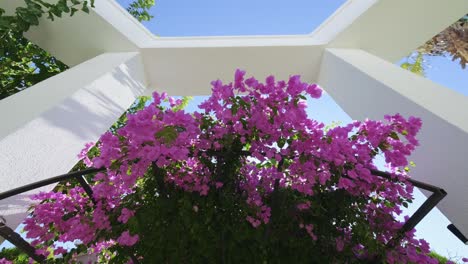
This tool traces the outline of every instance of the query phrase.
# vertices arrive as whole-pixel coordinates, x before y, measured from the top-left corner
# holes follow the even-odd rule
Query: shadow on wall
[[[83,144],[90,141],[96,141],[100,135],[106,131],[133,103],[138,96],[142,94],[145,88],[144,84],[138,80],[138,75],[134,78],[136,74],[139,74],[136,69],[124,64],[110,73],[95,81],[86,87],[78,91],[54,107],[45,112],[41,117],[52,125],[68,132],[78,139],[83,140]]]
[[[111,73],[114,79],[118,80],[122,84],[129,88],[132,93],[136,96],[140,96],[147,87],[145,83],[146,77],[144,73],[144,69],[141,62],[139,58],[134,58],[127,64],[122,65],[117,69],[116,69]]]
[[[6,224],[9,226],[9,223],[15,223],[24,219],[24,211],[31,205],[32,201],[29,197],[35,192],[29,192],[27,193],[19,194],[0,201],[0,212],[2,212],[2,217],[6,220]],[[12,228],[16,228],[16,226],[10,226]]]
[[[28,214],[27,211],[31,205],[33,201],[28,197],[39,192],[38,190],[34,190],[26,193],[16,195],[6,199],[0,201],[0,216],[4,218],[7,226],[14,230],[15,230],[20,223],[26,218]],[[3,242],[4,238],[0,236],[0,246]],[[40,190],[45,191],[42,187]]]
[[[51,190],[55,187],[56,183],[52,184],[23,193],[1,200],[0,201],[0,214],[6,221],[7,226],[14,230],[21,224],[28,215],[28,210],[32,204],[33,204],[34,200],[30,199],[31,196],[39,193]],[[1,236],[0,239],[0,246],[4,240]],[[55,176],[54,174],[50,176]]]
[[[58,104],[45,112],[10,135],[7,141],[0,141],[2,148],[0,163],[1,167],[0,178],[5,183],[0,186],[0,191],[4,191],[37,181],[68,172],[77,162],[77,155],[86,142],[97,141],[100,135],[105,132],[145,89],[143,74],[136,67],[141,67],[137,57],[129,60],[80,89]],[[31,203],[28,195],[41,191],[48,191],[52,189],[53,185],[52,185],[0,201],[0,214],[6,218],[8,227],[15,228],[27,215],[27,210]]]

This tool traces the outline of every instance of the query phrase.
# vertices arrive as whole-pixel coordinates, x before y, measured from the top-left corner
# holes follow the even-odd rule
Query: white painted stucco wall
[[[418,137],[420,145],[409,159],[416,163],[416,168],[411,169],[411,176],[419,180],[444,188],[448,194],[437,207],[465,234],[468,234],[468,198],[466,194],[468,189],[468,180],[467,176],[468,168],[468,120],[466,112],[468,108],[468,98],[418,75],[412,73],[362,50],[354,49],[327,49],[323,57],[319,78],[319,82],[351,118],[358,120],[371,119],[382,119],[385,114],[400,113],[406,117],[413,116],[420,117],[423,122],[423,126]]]
[[[142,93],[146,86],[141,56],[137,53],[116,53],[114,54],[104,54],[69,70],[62,74],[55,76],[11,97],[7,106],[3,101],[0,105],[7,108],[1,118],[0,123],[7,125],[0,127],[0,132],[3,136],[0,141],[0,192],[5,191],[54,176],[66,173],[75,165],[78,160],[77,155],[87,142],[95,142],[117,119],[134,101],[136,97]],[[0,201],[0,214],[6,218],[8,226],[15,228],[26,215],[26,210],[30,203],[26,194],[22,194]]]

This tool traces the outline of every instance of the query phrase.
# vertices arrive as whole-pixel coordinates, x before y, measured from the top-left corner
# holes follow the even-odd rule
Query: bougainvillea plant
[[[212,82],[212,95],[199,106],[201,112],[187,113],[179,107],[183,101],[155,92],[151,103],[142,110],[129,114],[123,125],[102,135],[96,145],[88,144],[80,155],[87,166],[107,169],[90,177],[95,204],[80,186],[70,181],[68,188],[35,196],[41,202],[33,206],[31,216],[25,220],[25,230],[40,254],[62,256],[70,262],[79,254],[96,254],[99,262],[121,263],[264,263],[439,263],[428,256],[430,246],[424,240],[416,239],[413,230],[396,239],[403,223],[396,218],[412,199],[413,187],[407,181],[407,158],[419,143],[415,137],[422,124],[420,119],[413,117],[406,119],[399,115],[385,116],[383,121],[355,121],[349,125],[325,128],[324,124],[308,118],[306,111],[308,97],[319,98],[323,92],[317,85],[301,82],[300,76],[291,76],[288,81],[277,81],[270,75],[263,84],[254,78],[245,79],[245,72],[236,70],[234,83],[224,84],[218,80]],[[372,175],[370,169],[376,169],[375,160],[379,155],[384,157],[386,166],[394,178],[388,179]],[[73,242],[78,246],[71,251],[64,248],[62,242]]]

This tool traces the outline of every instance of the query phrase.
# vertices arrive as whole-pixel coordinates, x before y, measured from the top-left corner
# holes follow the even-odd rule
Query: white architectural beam
[[[8,97],[0,101],[0,112],[5,113],[14,113],[10,115],[1,115],[0,120],[2,125],[0,129],[0,140],[20,127],[33,120],[47,110],[55,106],[79,90],[105,75],[116,70],[120,65],[129,64],[122,69],[129,75],[144,71],[139,63],[140,58],[137,52],[131,52],[129,53],[114,53],[104,54],[85,62],[35,85],[30,88]],[[129,84],[129,89],[141,89],[141,87],[134,87]],[[133,60],[132,64],[127,63]],[[112,87],[102,87],[106,89]]]
[[[468,12],[468,0],[451,0],[447,1],[441,0],[349,0],[317,29],[310,35],[315,39],[329,43],[329,47],[344,48],[356,48],[364,50],[392,62],[396,62],[413,51],[432,37],[443,30]]]
[[[151,46],[145,47],[141,50],[148,78],[150,90],[162,90],[174,95],[207,95],[211,93],[210,83],[215,77],[225,81],[232,81],[234,73],[237,68],[246,70],[248,74],[261,79],[273,73],[278,78],[286,78],[292,74],[301,74],[305,81],[315,81],[318,73],[323,46],[317,44],[310,38],[302,36],[272,36],[270,37],[234,37],[212,38],[166,38],[152,42]]]
[[[228,60],[221,62],[210,57],[200,57],[206,54],[210,56],[222,54],[226,59],[231,54],[251,54],[252,47],[268,47],[286,46],[284,50],[274,50],[277,57],[287,57],[289,52],[299,66],[318,62],[310,62],[311,58],[319,58],[315,54],[295,57],[300,51],[292,53],[290,47],[307,45],[362,49],[389,61],[394,62],[409,54],[414,49],[455,21],[468,11],[468,0],[453,0],[449,1],[435,0],[349,0],[312,33],[304,36],[274,37],[245,37],[157,38],[130,15],[115,0],[99,0],[89,14],[79,12],[73,17],[65,17],[53,22],[45,19],[40,20],[40,26],[32,28],[25,36],[70,66],[75,65],[106,52],[121,52],[145,50],[145,61],[156,61],[145,64],[148,75],[160,81],[150,80],[152,84],[163,89],[174,86],[175,91],[182,89],[188,93],[186,82],[180,83],[175,79],[175,84],[164,80],[165,76],[182,76],[189,69],[194,76],[205,76],[207,69],[199,66],[186,54],[188,50],[191,56],[201,62],[217,62],[218,66],[227,64]],[[237,59],[230,68],[211,72],[212,76],[220,76],[224,78],[226,72],[236,67],[245,68],[254,73],[268,72],[268,67],[273,66],[268,59],[259,54],[264,64],[257,64],[245,61],[245,67],[239,62],[242,56]],[[173,57],[181,58],[180,63],[175,59],[171,60],[171,70],[160,71],[161,62],[169,62],[167,52]],[[1,6],[11,10],[21,1],[8,0],[1,2]],[[299,67],[286,63],[284,69],[290,68],[288,74],[298,73]],[[204,77],[200,83],[196,82],[196,86],[207,83]],[[247,51],[243,53],[240,47],[245,47]],[[183,73],[178,73],[179,66]]]
[[[466,114],[468,107],[468,97],[464,97],[452,90],[443,87],[362,50],[352,49],[327,49],[324,54],[319,77],[319,83],[353,119],[362,120],[366,118],[377,119],[382,119],[385,114],[400,113],[407,117],[411,115],[422,118],[423,127],[418,138],[421,144],[410,159],[416,163],[417,167],[413,169],[411,174],[415,178],[444,188],[449,194],[437,207],[468,237],[468,197],[466,193],[468,189],[468,163],[466,159],[468,155],[468,120]]]
[[[36,86],[0,101],[0,109],[5,114],[1,116],[0,161],[0,193],[5,191],[54,176],[66,173],[77,163],[77,155],[87,142],[95,142],[117,119],[134,101],[136,97],[142,93],[146,86],[144,73],[140,55],[136,53],[119,53],[117,54],[104,54],[38,84]],[[26,215],[26,211],[30,202],[26,194],[22,194],[0,201],[0,215],[5,217],[9,226],[15,228]]]

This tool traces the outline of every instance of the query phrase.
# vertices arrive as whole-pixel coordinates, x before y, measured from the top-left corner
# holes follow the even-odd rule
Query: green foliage
[[[67,66],[36,45],[24,38],[23,33],[29,30],[31,26],[37,26],[41,17],[46,16],[51,20],[67,15],[73,16],[78,11],[89,12],[89,7],[94,7],[94,0],[89,1],[75,0],[59,0],[55,5],[41,0],[24,0],[25,6],[16,8],[15,13],[11,15],[6,15],[4,10],[0,8],[0,73],[0,100],[59,73],[67,69]]]
[[[185,109],[189,103],[193,98],[192,96],[184,96],[182,99],[182,103],[179,105],[173,108],[172,110],[176,112],[177,111],[179,111]]]
[[[332,129],[341,125],[341,122],[339,121],[332,121],[332,123],[325,126],[324,131],[327,132]]]
[[[148,21],[152,19],[154,17],[148,13],[149,9],[155,5],[155,0],[136,0],[127,7],[127,11],[140,22],[144,21]]]
[[[28,264],[29,262],[29,256],[18,249],[16,248],[3,248],[0,252],[0,259],[4,258],[10,260],[11,260],[16,264]]]
[[[446,264],[449,260],[449,259],[433,251],[428,255],[431,256],[433,258],[437,259],[439,262],[439,264]]]
[[[0,100],[27,88],[39,82],[55,75],[68,69],[66,65],[55,58],[36,45],[30,42],[25,38],[21,36],[13,36],[11,31],[6,38],[10,39],[14,46],[4,46],[4,56],[0,57],[0,70],[1,74],[0,79]]]
[[[402,64],[401,65],[402,68],[410,71],[418,75],[423,76],[425,75],[424,66],[424,60],[423,53],[417,51],[415,59],[414,56],[410,56],[408,57],[406,62]]]
[[[343,191],[331,192],[322,192],[313,197],[306,197],[291,189],[278,191],[271,195],[272,211],[271,223],[254,228],[244,219],[253,209],[245,205],[245,198],[237,189],[236,177],[241,159],[241,144],[236,143],[231,153],[225,156],[220,171],[227,173],[222,176],[224,183],[222,190],[211,192],[206,196],[185,192],[162,180],[168,172],[153,166],[140,184],[139,194],[126,197],[127,207],[136,203],[141,205],[135,218],[125,225],[117,225],[117,233],[128,229],[133,233],[143,234],[140,242],[133,249],[135,253],[142,256],[150,263],[287,263],[361,263],[349,252],[337,253],[335,247],[336,227],[353,223],[355,239],[373,246],[368,248],[376,252],[382,249],[369,232],[368,225],[355,205],[367,201],[352,196]],[[320,240],[313,241],[304,229],[298,229],[300,223],[311,221],[321,228],[314,231]],[[314,213],[297,211],[296,203],[310,201],[314,207]],[[125,256],[115,258],[112,263],[123,263]]]
[[[139,243],[132,247],[133,254],[143,256],[146,263],[264,263],[363,263],[355,257],[354,252],[336,252],[335,238],[339,235],[337,227],[347,228],[351,222],[353,226],[353,240],[366,244],[370,253],[383,251],[382,246],[369,231],[368,223],[358,205],[369,203],[365,198],[353,196],[343,190],[329,192],[323,187],[314,188],[314,196],[307,196],[291,189],[277,189],[265,203],[271,204],[271,216],[269,224],[254,228],[246,221],[246,217],[255,213],[254,209],[245,203],[245,193],[239,192],[239,169],[243,159],[245,145],[238,140],[233,140],[229,150],[221,150],[216,163],[207,157],[202,163],[211,168],[213,174],[220,174],[217,179],[224,184],[221,189],[210,192],[205,196],[181,190],[164,180],[171,171],[159,168],[154,163],[137,185],[137,192],[125,197],[121,208],[127,208],[139,204],[135,217],[125,224],[111,218],[112,232],[108,234],[109,238],[126,230],[141,235]],[[119,252],[108,263],[125,263],[128,259],[127,248],[116,245],[110,249]],[[286,169],[292,161],[287,160],[280,162],[273,160],[257,166],[262,167]],[[319,239],[314,242],[305,229],[297,229],[301,224],[309,222],[321,228],[313,230]],[[297,209],[297,203],[311,202],[313,210],[301,211]],[[168,127],[160,136],[170,140],[174,131],[174,127]],[[206,119],[203,126],[211,126],[214,120]],[[334,177],[340,177],[337,169]]]
[[[0,252],[0,260],[4,258],[11,261],[15,264],[29,264],[30,257],[25,253],[23,253],[19,248],[13,247],[15,248],[3,248]],[[78,263],[73,260],[73,253],[78,252],[82,252],[84,251],[82,247],[78,246],[77,248],[73,249],[67,254],[62,258],[54,258],[53,253],[46,259],[44,263],[51,264],[63,264]],[[38,262],[33,262],[36,263]]]
[[[16,93],[53,76],[68,69],[67,65],[61,62],[50,54],[28,40],[22,35],[33,26],[38,26],[41,17],[45,17],[53,21],[66,15],[72,16],[77,12],[82,12],[89,13],[90,9],[94,7],[95,0],[57,0],[56,3],[51,3],[41,0],[24,0],[24,6],[17,7],[14,13],[8,15],[0,7],[0,100]],[[148,13],[148,9],[154,5],[154,0],[135,0],[135,2],[131,3],[127,11],[140,21],[147,21],[153,17]]]
[[[458,61],[463,70],[468,64],[468,14],[467,14],[445,29],[433,37],[417,49],[417,51],[426,55],[433,56],[450,56],[452,59],[452,61]]]

